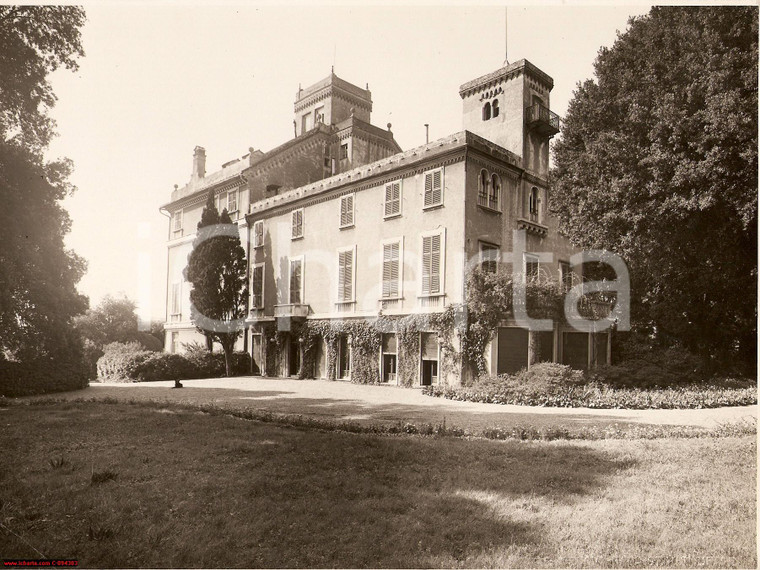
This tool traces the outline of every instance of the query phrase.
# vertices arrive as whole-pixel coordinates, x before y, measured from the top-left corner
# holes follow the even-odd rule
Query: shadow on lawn
[[[611,410],[604,414],[562,414],[540,413],[527,409],[523,412],[507,411],[499,404],[490,404],[486,413],[457,408],[452,402],[431,398],[424,405],[406,404],[394,402],[373,403],[367,400],[334,398],[291,397],[294,391],[203,387],[187,386],[181,390],[147,384],[134,385],[126,384],[122,386],[109,386],[69,393],[64,397],[106,399],[114,398],[125,401],[175,402],[193,405],[204,405],[211,404],[222,409],[243,411],[248,410],[297,415],[332,421],[365,424],[395,424],[399,423],[430,424],[434,426],[445,423],[449,426],[463,428],[473,433],[480,433],[483,429],[494,427],[509,428],[517,426],[546,427],[564,426],[570,429],[588,426],[601,427],[614,424],[620,429],[637,424]]]
[[[77,543],[76,557],[85,565],[104,567],[399,567],[453,566],[518,549],[523,555],[551,556],[543,536],[556,508],[574,504],[579,498],[604,491],[613,475],[636,464],[590,446],[559,442],[499,442],[445,438],[385,437],[293,429],[183,411],[165,415],[139,406],[70,403],[71,409],[49,408],[73,419],[67,431],[54,427],[53,415],[39,410],[30,433],[27,407],[8,408],[8,431],[0,437],[8,446],[8,464],[21,471],[37,466],[33,479],[24,484],[7,469],[0,468],[0,483],[14,499],[18,531],[44,551],[66,558]],[[119,474],[118,481],[101,488],[87,486],[88,468],[62,472],[38,467],[54,454],[64,454],[72,465],[102,465]],[[85,514],[106,528],[118,529],[113,539],[87,542]],[[23,512],[42,508],[56,533],[21,523]],[[13,536],[2,536],[10,557],[32,556]],[[58,500],[38,505],[40,492],[56,482]]]

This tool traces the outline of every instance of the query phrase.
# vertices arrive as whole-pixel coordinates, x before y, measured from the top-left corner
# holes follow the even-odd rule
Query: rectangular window
[[[499,259],[499,247],[495,245],[483,242],[480,242],[479,246],[480,250],[480,268],[484,271],[490,273],[496,273]]]
[[[348,157],[348,144],[346,143],[347,144],[342,144],[340,148],[340,158],[343,159],[347,159]]]
[[[291,239],[303,238],[303,208],[292,211],[292,226]]]
[[[384,217],[387,218],[392,217],[400,214],[401,200],[401,181],[397,181],[385,185]]]
[[[253,247],[256,248],[262,247],[264,243],[263,220],[260,220],[253,223]]]
[[[324,110],[324,106],[315,109],[315,124],[325,123]]]
[[[172,284],[171,297],[171,315],[176,316],[181,314],[181,282],[176,282]]]
[[[338,251],[338,302],[352,302],[354,299],[354,279],[355,275],[354,248]]]
[[[290,260],[289,291],[289,304],[301,304],[303,301],[303,259],[301,258]]]
[[[306,133],[307,131],[311,130],[312,126],[312,117],[311,113],[307,113],[302,116],[302,134]]]
[[[227,193],[227,209],[228,213],[233,213],[238,211],[237,198],[237,190],[233,190]]]
[[[528,283],[537,279],[539,274],[539,260],[537,256],[525,253],[524,254],[524,268],[525,278]]]
[[[443,169],[437,169],[433,171],[426,172],[424,176],[424,208],[441,205],[443,196],[443,186],[442,181],[443,173]]]
[[[383,244],[382,286],[381,294],[382,298],[398,298],[400,295],[400,261],[401,241]]]
[[[177,233],[182,231],[183,214],[183,210],[178,210],[173,214],[173,218],[172,220],[173,224],[172,226],[173,232]]]
[[[251,308],[263,308],[263,297],[264,275],[264,263],[253,266],[251,277]]]
[[[433,295],[442,293],[442,235],[441,233],[423,237],[422,252],[422,295]]]
[[[175,354],[177,353],[178,346],[179,334],[178,332],[172,332],[170,338],[170,353]]]
[[[347,194],[349,195],[342,196],[340,200],[340,228],[346,228],[354,225],[354,194]]]
[[[562,291],[569,291],[573,286],[573,273],[569,263],[565,261],[559,261],[560,282]]]

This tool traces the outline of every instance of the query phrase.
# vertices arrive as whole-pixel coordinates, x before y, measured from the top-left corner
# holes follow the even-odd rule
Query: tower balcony
[[[561,120],[559,116],[548,108],[540,104],[536,104],[526,108],[526,124],[528,129],[536,131],[544,136],[552,137],[560,132],[560,128]]]

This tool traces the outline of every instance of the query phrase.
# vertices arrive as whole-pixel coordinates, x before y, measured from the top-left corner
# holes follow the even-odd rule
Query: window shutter
[[[182,229],[182,211],[180,210],[174,213],[174,225],[173,229],[174,231],[178,231]]]
[[[353,225],[354,222],[353,217],[353,195],[342,196],[341,201],[340,226],[343,227]]]
[[[422,279],[422,294],[429,294],[431,291],[430,287],[431,281],[431,262],[432,240],[432,236],[423,238],[423,256]]]
[[[252,279],[252,300],[253,308],[261,308],[263,305],[263,266],[256,266],[253,268]]]
[[[441,235],[431,236],[431,268],[430,291],[432,293],[440,293],[440,281],[441,277],[440,275],[441,239]]]
[[[263,221],[258,221],[254,223],[254,247],[259,247],[263,245]]]
[[[384,215],[387,216],[398,214],[400,211],[400,182],[395,182],[385,186],[385,210]]]
[[[299,304],[302,302],[301,297],[301,278],[302,264],[301,260],[292,260],[290,266],[290,304]]]
[[[172,315],[176,315],[180,314],[180,287],[181,287],[180,283],[174,283],[172,286]]]
[[[383,282],[382,297],[397,297],[399,294],[399,287],[398,283],[399,279],[399,243],[394,243],[390,244],[385,244],[383,248]]]
[[[442,171],[439,169],[425,174],[425,182],[424,205],[426,207],[436,205],[442,203]]]
[[[237,191],[232,191],[227,194],[228,202],[228,207],[227,205],[228,212],[233,212],[237,211]]]
[[[339,252],[338,288],[338,295],[339,301],[352,301],[353,275],[353,250],[346,251]]]
[[[292,212],[292,238],[297,238],[303,236],[303,209],[299,209]]]

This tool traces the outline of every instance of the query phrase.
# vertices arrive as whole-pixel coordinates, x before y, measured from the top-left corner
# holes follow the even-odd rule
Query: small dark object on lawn
[[[182,388],[183,386],[183,385],[179,380],[175,380],[175,384],[174,388]]]

